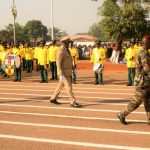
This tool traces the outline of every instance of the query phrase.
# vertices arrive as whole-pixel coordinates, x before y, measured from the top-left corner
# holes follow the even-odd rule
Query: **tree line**
[[[16,36],[16,41],[23,42],[36,41],[41,38],[46,40],[49,41],[51,40],[51,31],[50,27],[49,30],[45,25],[44,26],[40,20],[30,20],[32,21],[28,21],[25,26],[22,26],[18,23],[15,24]],[[6,29],[1,30],[0,33],[0,40],[3,41],[13,41],[13,34],[14,27],[13,29],[13,24],[9,24],[9,25],[4,28]],[[55,39],[59,39],[63,36],[67,35],[68,34],[64,31],[62,31],[59,29],[60,28],[54,27],[54,31]]]

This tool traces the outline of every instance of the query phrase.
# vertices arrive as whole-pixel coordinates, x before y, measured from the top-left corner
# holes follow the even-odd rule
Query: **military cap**
[[[70,37],[68,36],[63,38],[59,41],[63,42],[67,42],[70,41]]]
[[[145,35],[144,38],[149,39],[150,39],[150,35]]]

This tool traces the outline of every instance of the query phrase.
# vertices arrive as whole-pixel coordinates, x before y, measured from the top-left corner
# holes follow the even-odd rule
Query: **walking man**
[[[60,104],[57,100],[59,94],[63,87],[65,86],[67,90],[68,95],[70,99],[71,103],[70,105],[77,108],[81,107],[76,101],[75,97],[72,91],[71,77],[72,75],[72,66],[73,66],[72,62],[72,58],[70,52],[68,48],[69,42],[69,38],[66,38],[61,40],[61,46],[57,52],[57,57],[56,62],[57,66],[57,70],[59,77],[59,83],[54,93],[50,99],[50,103],[59,104]]]
[[[144,102],[144,105],[146,112],[149,126],[150,124],[150,50],[150,36],[144,36],[143,41],[143,47],[139,52],[137,57],[136,68],[136,73],[134,83],[136,88],[135,91],[133,99],[130,101],[123,111],[121,111],[118,115],[118,117],[121,123],[126,125],[127,123],[125,119],[125,117],[131,113],[133,111],[139,107],[142,102]]]

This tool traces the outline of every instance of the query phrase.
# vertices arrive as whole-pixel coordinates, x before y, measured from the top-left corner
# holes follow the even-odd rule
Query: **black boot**
[[[118,118],[122,124],[127,125],[127,122],[125,121],[125,117],[120,113],[118,114],[117,115]]]

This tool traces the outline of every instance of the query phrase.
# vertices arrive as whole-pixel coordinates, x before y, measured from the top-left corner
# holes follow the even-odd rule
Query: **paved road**
[[[121,125],[116,116],[117,113],[124,108],[128,101],[133,97],[134,87],[125,87],[127,72],[106,72],[104,77],[105,79],[105,86],[97,85],[98,86],[93,85],[93,74],[89,71],[81,70],[78,74],[78,80],[76,85],[73,85],[73,89],[76,96],[77,100],[83,107],[79,109],[72,108],[69,104],[69,100],[65,88],[61,91],[59,102],[63,103],[58,106],[49,103],[49,99],[52,94],[53,93],[58,81],[51,81],[48,83],[39,83],[40,77],[38,73],[34,72],[32,74],[23,74],[23,82],[19,83],[12,82],[12,78],[6,79],[0,79],[0,149],[3,150],[99,150],[111,149],[128,150],[150,150],[150,128],[146,123],[146,117],[143,105],[141,105],[139,109],[127,117],[128,124],[127,126]]]

